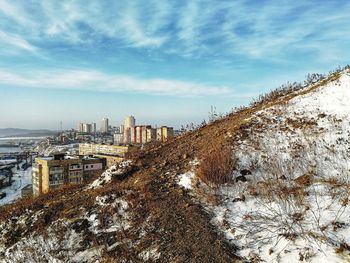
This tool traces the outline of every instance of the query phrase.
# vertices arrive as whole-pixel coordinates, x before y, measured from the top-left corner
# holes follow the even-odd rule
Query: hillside
[[[350,144],[350,73],[347,69],[307,86],[279,93],[204,126],[161,145],[150,146],[143,151],[134,153],[129,160],[111,168],[90,185],[66,187],[32,200],[23,200],[0,209],[0,262],[300,262],[348,262],[350,245],[350,210],[349,206]],[[223,177],[210,177],[205,172],[207,168],[215,174],[227,160],[232,172]],[[211,167],[212,163],[219,166]]]

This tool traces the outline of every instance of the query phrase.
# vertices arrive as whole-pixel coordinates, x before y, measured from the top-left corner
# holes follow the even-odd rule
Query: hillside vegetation
[[[349,262],[350,234],[349,184],[350,126],[350,71],[346,68],[333,72],[329,76],[309,75],[306,85],[297,83],[289,84],[259,98],[248,107],[241,108],[219,119],[212,118],[211,122],[161,145],[148,145],[143,151],[135,152],[129,156],[129,160],[109,169],[99,178],[90,185],[68,186],[37,198],[19,201],[0,209],[0,262],[260,262]]]

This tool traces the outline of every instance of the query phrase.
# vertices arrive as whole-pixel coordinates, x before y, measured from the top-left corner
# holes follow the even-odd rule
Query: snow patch
[[[122,162],[116,165],[114,165],[108,169],[97,179],[89,185],[86,189],[95,189],[100,187],[111,181],[113,176],[115,176],[122,175],[131,164],[133,162],[130,160],[125,160],[127,161],[122,161]]]
[[[182,174],[178,176],[179,180],[178,184],[186,189],[192,189],[192,181],[195,175],[193,172],[189,172]]]

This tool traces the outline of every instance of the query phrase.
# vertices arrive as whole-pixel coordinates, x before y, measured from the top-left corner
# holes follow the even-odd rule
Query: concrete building
[[[84,125],[83,123],[79,123],[78,126],[78,132],[82,133],[84,128],[83,129]]]
[[[92,125],[87,123],[84,123],[83,126],[83,132],[85,133],[89,133],[89,135],[92,131]]]
[[[156,140],[156,129],[154,129],[149,125],[144,125],[142,126],[137,126],[126,128],[124,131],[124,143],[129,144],[144,144]]]
[[[33,194],[37,196],[43,193],[47,193],[51,189],[67,184],[73,184],[87,182],[95,176],[100,175],[104,170],[106,166],[106,160],[101,158],[68,158],[63,154],[59,154],[52,157],[40,157],[36,158],[32,168],[32,180]]]
[[[97,130],[96,127],[96,123],[92,123],[91,126],[91,133],[95,134]]]
[[[106,167],[108,167],[108,168],[123,161],[125,159],[122,157],[112,155],[102,154],[95,154],[92,156],[99,158],[104,158],[106,161]]]
[[[102,154],[113,155],[121,157],[124,157],[131,147],[127,146],[109,145],[100,144],[96,144],[82,143],[84,144],[79,144],[79,155],[89,155]]]
[[[136,121],[134,117],[135,116],[129,116],[125,118],[124,123],[124,128],[127,128],[134,127],[136,123]]]
[[[103,118],[101,122],[101,126],[100,131],[103,133],[107,133],[108,131],[109,126],[109,122],[108,118]]]
[[[116,133],[113,135],[114,145],[119,145],[124,143],[124,137],[123,133]]]
[[[147,142],[149,142],[156,141],[157,137],[157,129],[153,128],[149,128],[151,129],[148,129],[147,133],[146,137],[147,135],[147,140],[146,138]]]
[[[119,133],[123,134],[124,132],[125,125],[124,127],[124,125],[120,125],[119,128]]]
[[[82,133],[86,133],[90,134],[92,133],[96,133],[96,123],[79,123],[78,128],[78,132]]]
[[[85,143],[87,144],[79,144],[79,155],[92,156],[101,158],[105,158],[106,160],[107,167],[109,167],[122,161],[124,158],[127,152],[128,152],[134,147],[126,146],[111,145],[95,144],[89,144]]]
[[[163,126],[159,128],[157,128],[157,140],[160,141],[164,142],[174,137],[174,131],[172,127]]]

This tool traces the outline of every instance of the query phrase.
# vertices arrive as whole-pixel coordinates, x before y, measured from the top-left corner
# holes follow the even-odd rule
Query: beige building
[[[129,116],[125,118],[124,123],[124,128],[128,128],[133,127],[136,125],[136,121],[134,117],[135,116]]]
[[[115,145],[123,144],[124,142],[124,134],[122,133],[117,133],[113,134],[113,141]]]
[[[164,142],[168,140],[174,137],[174,131],[172,127],[163,126],[159,128],[157,128],[156,140]]]
[[[86,143],[84,144],[79,144],[79,155],[88,156],[92,156],[101,158],[105,158],[107,167],[109,167],[122,161],[124,158],[127,152],[134,147],[128,146],[109,145],[97,144],[90,144]]]
[[[84,144],[79,144],[79,155],[91,155],[100,154],[113,155],[121,157],[124,157],[126,152],[128,152],[130,147],[128,146],[108,145],[101,144],[83,143]]]
[[[100,131],[103,133],[107,133],[109,128],[109,122],[108,118],[103,118],[101,122],[101,126]]]
[[[98,158],[102,158],[106,159],[106,165],[108,168],[115,164],[117,164],[124,160],[124,158],[122,157],[110,155],[100,154],[94,154],[93,156]]]
[[[129,144],[129,143],[134,144],[144,144],[156,140],[156,129],[154,129],[149,125],[144,125],[142,126],[137,126],[126,128],[124,131],[124,143]]]
[[[97,175],[99,175],[105,170],[106,164],[106,160],[101,158],[67,158],[62,153],[53,157],[39,157],[35,159],[35,163],[32,168],[32,176],[33,194],[37,196],[43,193],[47,193],[51,189],[67,184],[73,184],[87,182]]]

